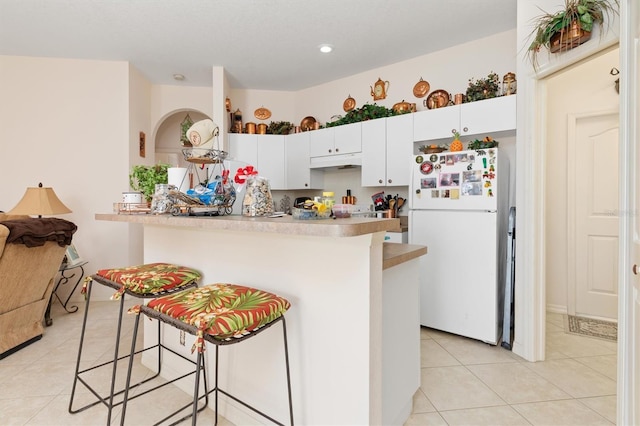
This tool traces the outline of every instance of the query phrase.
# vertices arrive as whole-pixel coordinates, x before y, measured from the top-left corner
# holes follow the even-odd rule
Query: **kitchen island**
[[[426,247],[384,243],[385,232],[398,229],[399,219],[357,218],[296,221],[290,217],[268,218],[248,218],[236,216],[206,217],[176,217],[165,215],[136,215],[96,214],[97,220],[143,224],[144,230],[144,263],[162,261],[183,264],[203,272],[202,284],[226,282],[252,286],[276,293],[288,299],[292,306],[286,314],[295,422],[307,425],[350,424],[403,424],[411,413],[413,395],[419,386],[420,362],[418,258],[426,253]],[[281,332],[264,333],[240,345],[228,347],[221,351],[221,386],[281,421],[288,419],[284,361]],[[221,396],[220,414],[235,424],[258,424],[264,421],[233,401],[226,400]],[[165,327],[164,338],[168,345],[188,356],[193,340],[190,335],[182,346],[178,332]],[[163,371],[183,372],[183,363],[164,356]],[[145,320],[145,345],[155,340],[152,324]],[[143,363],[153,365],[151,353]],[[210,350],[208,362],[212,365],[214,351]],[[183,389],[190,393],[192,388],[186,382]]]

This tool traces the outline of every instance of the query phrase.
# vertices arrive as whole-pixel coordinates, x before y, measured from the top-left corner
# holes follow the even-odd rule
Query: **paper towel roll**
[[[187,177],[187,168],[175,167],[172,168],[168,168],[168,183],[177,187],[181,192],[186,193],[189,188],[189,180]]]

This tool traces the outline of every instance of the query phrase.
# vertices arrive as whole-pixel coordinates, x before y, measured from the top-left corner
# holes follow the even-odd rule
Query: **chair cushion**
[[[147,309],[152,309],[164,315],[192,326],[198,328],[198,338],[193,349],[203,350],[203,335],[206,334],[218,340],[225,340],[233,338],[241,338],[281,317],[291,305],[286,299],[269,292],[245,286],[223,283],[217,283],[197,288],[189,289],[185,291],[151,300],[147,305]],[[139,309],[132,308],[134,312],[139,312]]]
[[[181,288],[195,283],[202,276],[199,272],[193,269],[187,267],[165,263],[152,263],[122,268],[98,270],[95,275],[89,278],[119,289],[111,298],[118,299],[126,291],[138,296],[149,296],[160,295],[175,291]],[[104,282],[105,279],[112,283]]]

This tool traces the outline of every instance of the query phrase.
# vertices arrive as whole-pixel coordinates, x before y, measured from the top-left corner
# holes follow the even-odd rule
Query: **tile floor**
[[[414,398],[414,410],[406,425],[615,425],[616,397],[616,343],[564,334],[561,315],[549,314],[547,320],[547,362],[529,363],[502,348],[430,329],[422,328],[421,385]],[[106,423],[106,408],[98,406],[74,415],[67,412],[83,312],[67,314],[55,303],[52,314],[54,325],[47,329],[43,339],[0,361],[0,425],[102,425]],[[93,318],[101,318],[90,323],[91,333],[84,359],[88,365],[98,360],[107,360],[113,354],[113,340],[102,337],[115,334],[115,319],[117,311],[114,302],[99,302],[94,305]],[[127,407],[127,424],[150,424],[149,413],[167,410],[166,401],[176,400],[176,404],[186,404],[191,398],[171,384],[163,392],[166,397],[159,401],[157,393],[142,397]],[[214,412],[208,408],[199,415],[199,424],[213,424]],[[92,378],[106,386],[110,372],[95,372]],[[80,405],[93,397],[83,388],[79,388],[77,400]],[[131,320],[121,340],[126,348],[131,339]],[[119,424],[120,405],[114,411],[111,424]],[[141,376],[150,374],[149,370],[139,369]],[[231,424],[222,418],[219,425]]]

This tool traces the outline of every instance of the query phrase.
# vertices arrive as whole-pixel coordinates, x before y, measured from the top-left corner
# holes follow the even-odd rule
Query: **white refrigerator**
[[[499,342],[502,325],[505,281],[507,229],[508,221],[508,163],[497,147],[488,149],[418,155],[413,157],[409,197],[409,243],[428,246],[428,253],[420,258],[420,297],[421,325],[483,341],[495,345]]]

